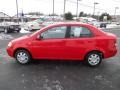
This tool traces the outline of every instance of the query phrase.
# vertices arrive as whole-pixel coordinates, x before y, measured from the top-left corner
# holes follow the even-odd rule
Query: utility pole
[[[63,18],[64,18],[66,6],[66,0],[64,0],[64,7],[63,14]]]
[[[18,12],[18,1],[16,0],[16,5],[17,15],[18,23],[19,25],[19,21]]]
[[[53,1],[53,22],[54,20],[54,0]]]

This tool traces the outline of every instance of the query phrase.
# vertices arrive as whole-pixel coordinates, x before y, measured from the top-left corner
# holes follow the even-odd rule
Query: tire
[[[8,32],[8,31],[5,27],[4,32],[6,35]]]
[[[28,51],[24,50],[17,50],[15,53],[15,57],[16,61],[20,64],[24,64],[22,65],[30,63],[31,59],[32,59],[30,53]]]
[[[92,67],[94,67],[99,66],[102,60],[102,55],[100,53],[96,52],[92,52],[88,54],[85,59],[87,60],[85,60],[87,64],[88,65]]]
[[[16,32],[19,33],[21,31],[19,30]]]

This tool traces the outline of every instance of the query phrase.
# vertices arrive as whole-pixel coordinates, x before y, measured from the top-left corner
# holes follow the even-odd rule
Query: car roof
[[[72,21],[74,22],[54,22],[54,23],[44,27],[41,29],[40,30],[40,31],[45,30],[49,29],[50,28],[60,26],[70,26],[68,25],[72,26],[76,25],[74,26],[80,26],[78,25],[82,26],[89,27],[92,29],[89,29],[93,32],[97,34],[95,35],[102,35],[106,33],[104,32],[101,30],[100,30],[97,28],[91,25],[86,23],[76,22]],[[39,32],[39,31],[37,32],[38,34]]]
[[[78,22],[73,21],[71,22],[54,22],[54,23],[49,25],[49,26],[53,26],[66,25],[81,25],[88,26],[92,26],[90,24]]]

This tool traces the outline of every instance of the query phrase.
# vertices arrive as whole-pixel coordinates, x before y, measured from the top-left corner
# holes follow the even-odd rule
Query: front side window
[[[88,28],[84,27],[76,26],[72,26],[71,29],[70,34],[70,38],[74,38],[85,37],[91,37],[93,34],[92,33]]]
[[[44,39],[52,39],[61,38],[65,38],[67,27],[65,26],[58,26],[60,27],[56,27],[49,29],[46,31],[42,33],[41,32],[41,37]]]

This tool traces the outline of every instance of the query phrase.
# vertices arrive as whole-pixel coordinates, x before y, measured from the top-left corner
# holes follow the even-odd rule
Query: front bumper
[[[6,49],[9,56],[14,57],[14,51],[12,47],[7,47],[7,49]]]

